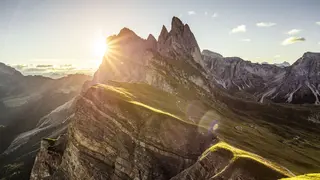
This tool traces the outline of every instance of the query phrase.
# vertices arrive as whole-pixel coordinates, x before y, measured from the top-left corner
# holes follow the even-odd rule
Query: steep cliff
[[[218,179],[242,178],[259,179],[274,179],[291,176],[290,172],[260,157],[232,147],[224,143],[219,143],[213,128],[209,130],[203,125],[208,122],[195,122],[183,113],[180,106],[175,103],[183,100],[175,96],[146,85],[139,84],[135,85],[109,82],[113,85],[97,85],[90,88],[77,102],[76,112],[68,131],[68,136],[62,156],[55,149],[56,145],[44,146],[38,155],[30,179],[43,179],[47,178],[58,179],[161,179],[207,179],[211,177]],[[52,163],[47,162],[61,162],[60,164]],[[152,99],[147,98],[146,93],[151,97]]]
[[[27,179],[31,171],[32,165],[42,138],[50,136],[50,137],[57,136],[67,129],[67,119],[72,113],[72,100],[80,91],[84,82],[92,78],[85,75],[71,75],[58,79],[54,79],[37,76],[24,76],[13,68],[0,64],[0,141],[0,177],[10,179]]]

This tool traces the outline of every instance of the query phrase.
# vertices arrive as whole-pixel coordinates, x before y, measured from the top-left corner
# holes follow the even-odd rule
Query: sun
[[[95,41],[94,46],[94,55],[97,57],[101,58],[107,54],[109,49],[108,44],[105,37],[100,37]]]

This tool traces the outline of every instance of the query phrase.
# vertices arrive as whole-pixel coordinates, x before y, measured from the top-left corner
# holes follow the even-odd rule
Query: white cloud
[[[214,18],[218,17],[218,13],[213,13],[211,17]]]
[[[320,45],[320,42],[317,43]]]
[[[191,15],[195,15],[197,13],[194,11],[188,11],[188,14]]]
[[[282,56],[279,55],[275,55],[274,58],[280,58]]]
[[[276,25],[276,23],[270,22],[260,22],[256,24],[256,26],[261,27],[271,27]]]
[[[207,10],[206,12],[203,13],[207,16],[208,14]]]
[[[282,45],[286,46],[287,45],[293,44],[298,42],[302,42],[306,40],[304,37],[290,37],[286,39],[282,42]]]
[[[320,21],[315,23],[318,25],[320,25]]]
[[[235,33],[246,32],[246,26],[244,25],[241,25],[237,26],[238,27],[232,29],[230,32],[231,33]]]
[[[239,40],[241,41],[246,42],[251,42],[251,39],[247,38],[243,39]]]
[[[96,68],[92,68],[86,67],[87,68],[76,67],[70,64],[53,65],[51,64],[40,64],[36,65],[32,64],[27,65],[21,64],[14,64],[16,65],[11,65],[11,66],[25,75],[39,75],[54,78],[58,78],[69,75],[70,74],[80,74],[93,75],[96,70]]]
[[[303,30],[297,29],[293,29],[289,31],[286,33],[289,35],[294,35],[299,33]]]

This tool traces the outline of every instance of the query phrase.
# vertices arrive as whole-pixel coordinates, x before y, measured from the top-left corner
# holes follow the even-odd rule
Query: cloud
[[[207,10],[206,12],[203,13],[207,16],[208,14]]]
[[[270,22],[260,22],[256,24],[256,26],[261,27],[271,27],[276,25],[276,23]]]
[[[320,25],[320,21],[315,23],[318,25]]]
[[[195,15],[197,13],[194,11],[188,11],[188,15]]]
[[[38,68],[52,68],[53,66],[54,65],[44,64],[43,65],[42,64],[35,66]]]
[[[218,17],[218,13],[213,13],[211,17],[214,18]]]
[[[275,55],[274,58],[280,58],[282,56],[279,55]]]
[[[287,32],[288,35],[293,35],[298,34],[303,30],[297,29],[293,29]]]
[[[290,37],[286,39],[282,42],[282,45],[286,46],[287,45],[293,44],[298,42],[302,42],[306,40],[304,37]]]
[[[238,27],[232,29],[230,32],[231,33],[235,33],[246,32],[246,26],[244,25],[241,25],[237,26]]]
[[[241,39],[240,41],[247,42],[251,42],[251,39],[247,38],[243,38],[245,39]]]
[[[80,74],[93,75],[96,70],[95,68],[86,68],[76,67],[70,64],[53,65],[49,64],[40,64],[36,65],[32,64],[26,65],[22,64],[18,64],[16,65],[10,65],[14,68],[20,71],[22,74],[27,75],[39,75],[54,78],[58,78],[69,75],[70,74]]]

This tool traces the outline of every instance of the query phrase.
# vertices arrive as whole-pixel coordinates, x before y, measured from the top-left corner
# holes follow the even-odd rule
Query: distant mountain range
[[[290,63],[289,63],[285,61],[281,63],[275,63],[273,64],[279,67],[283,67],[282,68],[290,66]],[[267,62],[263,62],[260,64],[270,64]]]
[[[243,95],[247,97],[252,94],[255,100],[260,102],[264,102],[267,100],[279,103],[287,103],[302,104],[306,103],[315,104],[319,104],[320,78],[319,70],[320,66],[320,53],[315,53],[307,52],[291,66],[263,64],[252,63],[249,61],[245,61],[240,58],[234,57],[224,57],[213,54],[208,51],[203,51],[203,58],[206,63],[205,68],[213,84],[223,88],[224,89],[233,94],[238,94],[243,93]]]

